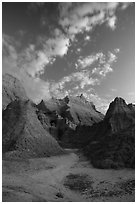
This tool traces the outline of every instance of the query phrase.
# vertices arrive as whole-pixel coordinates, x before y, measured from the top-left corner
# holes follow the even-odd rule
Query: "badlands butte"
[[[2,89],[2,128],[3,172],[3,201],[15,202],[17,201],[21,202],[25,201],[29,202],[50,201],[67,201],[73,202],[86,201],[134,201],[134,187],[135,183],[134,179],[135,157],[135,105],[126,103],[124,99],[117,97],[111,102],[105,115],[98,111],[93,103],[86,100],[82,94],[76,97],[68,96],[62,99],[51,98],[49,101],[43,100],[38,104],[36,104],[28,98],[20,81],[11,75],[7,74],[3,76]]]

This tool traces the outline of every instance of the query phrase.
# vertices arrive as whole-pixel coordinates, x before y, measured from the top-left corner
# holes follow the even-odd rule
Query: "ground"
[[[115,202],[119,201],[126,202],[135,202],[135,192],[134,188],[135,178],[134,170],[130,169],[114,170],[97,169],[92,167],[92,166],[86,158],[81,154],[79,150],[73,149],[69,149],[65,151],[69,152],[64,155],[51,157],[47,158],[42,158],[32,159],[20,161],[9,161],[3,160],[3,201],[10,202],[72,202],[101,201],[111,201]]]

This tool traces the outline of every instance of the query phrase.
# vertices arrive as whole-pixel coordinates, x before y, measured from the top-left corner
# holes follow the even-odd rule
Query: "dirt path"
[[[134,193],[132,192],[125,193],[125,190],[121,191],[119,189],[118,184],[134,180],[134,170],[106,170],[94,169],[90,163],[76,150],[72,150],[67,150],[69,154],[48,158],[44,158],[32,159],[25,161],[3,161],[3,201],[17,202],[30,202],[34,201],[35,202],[46,201],[51,202],[58,201],[65,202],[98,201],[134,201]],[[131,182],[129,185],[131,186]],[[111,194],[109,193],[111,190]]]

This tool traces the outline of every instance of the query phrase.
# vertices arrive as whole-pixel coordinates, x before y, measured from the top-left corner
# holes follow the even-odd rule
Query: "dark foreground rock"
[[[63,153],[63,151],[56,141],[49,133],[49,132],[44,129],[38,118],[36,114],[36,110],[32,103],[29,100],[25,101],[15,101],[11,102],[3,112],[3,137],[2,141],[3,145],[3,155],[5,152],[8,157],[39,157],[55,155]]]
[[[88,157],[91,161],[94,166],[98,168],[124,168],[122,167],[134,168],[135,164],[135,114],[134,109],[130,107],[132,106],[127,105],[125,101],[124,100],[120,98],[116,98],[110,105],[105,117],[104,120],[97,124],[92,127],[81,127],[78,133],[77,134],[85,133],[88,139],[89,137],[90,139],[89,144],[84,148],[84,152]]]

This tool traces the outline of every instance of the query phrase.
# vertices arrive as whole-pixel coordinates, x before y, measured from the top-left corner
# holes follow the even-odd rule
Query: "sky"
[[[90,101],[94,103],[98,110],[104,113],[107,109],[110,102],[117,96],[124,98],[127,103],[135,103],[135,3],[128,2],[124,3],[112,2],[85,2],[46,2],[4,2],[2,5],[2,40],[3,46],[2,51],[3,55],[2,58],[3,74],[8,73],[18,78],[23,85],[29,98],[38,104],[42,99],[49,100],[51,97],[62,98],[67,95],[76,96],[82,94]]]

